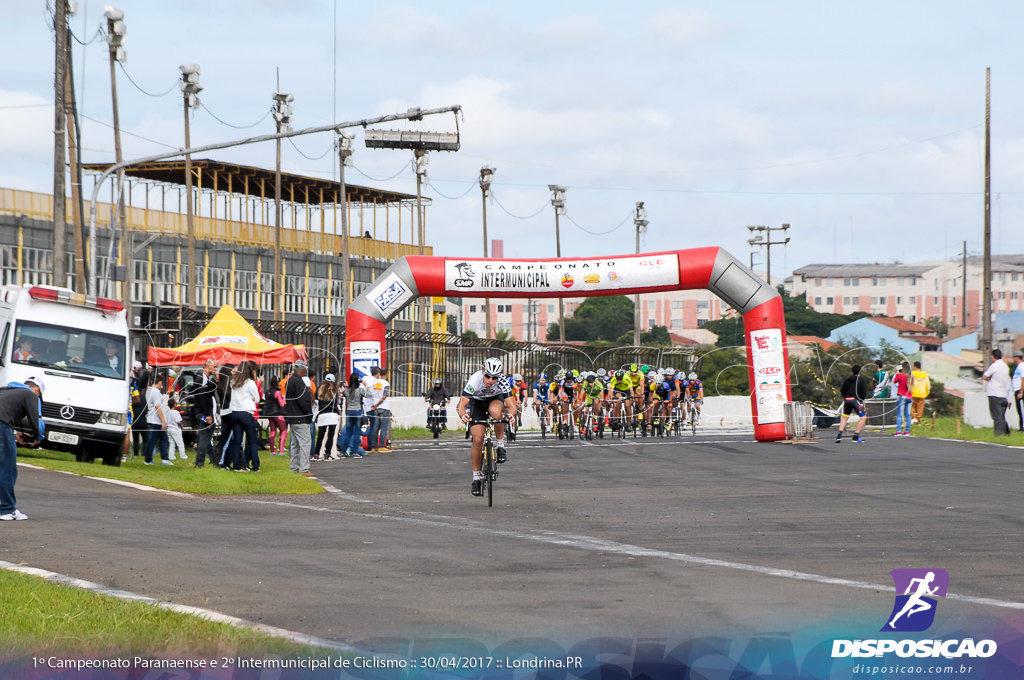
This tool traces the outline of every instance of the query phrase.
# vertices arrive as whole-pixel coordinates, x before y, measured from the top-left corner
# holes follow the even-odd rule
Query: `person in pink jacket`
[[[276,375],[270,377],[269,386],[265,393],[264,408],[264,415],[269,421],[269,437],[270,455],[284,454],[287,435],[287,422],[284,416],[285,399],[280,387],[280,380]]]

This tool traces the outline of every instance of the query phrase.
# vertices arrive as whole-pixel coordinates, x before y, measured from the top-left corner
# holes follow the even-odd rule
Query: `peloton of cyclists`
[[[464,423],[491,419],[502,420],[504,411],[514,415],[516,411],[512,396],[512,387],[504,374],[501,360],[495,357],[485,359],[483,368],[472,375],[464,387],[457,408],[457,412]],[[472,440],[471,457],[473,476],[471,491],[473,495],[482,495],[482,471],[483,452],[482,448],[485,425],[481,422],[476,422],[470,428]],[[494,427],[496,440],[495,444],[498,464],[506,462],[507,458],[505,447],[505,423],[499,422]]]

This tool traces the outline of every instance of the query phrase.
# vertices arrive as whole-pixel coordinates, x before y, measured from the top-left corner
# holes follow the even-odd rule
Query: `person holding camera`
[[[17,478],[17,445],[33,446],[45,437],[45,425],[41,417],[41,400],[45,387],[41,379],[33,377],[28,379],[23,383],[11,383],[5,388],[0,389],[0,521],[27,520],[28,516],[17,509],[14,489]],[[23,425],[27,421],[27,433]]]

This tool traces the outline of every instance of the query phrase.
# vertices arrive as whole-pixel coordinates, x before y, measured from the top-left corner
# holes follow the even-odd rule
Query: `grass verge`
[[[244,656],[258,657],[271,656],[292,657],[297,656],[324,655],[325,650],[301,645],[255,631],[167,610],[152,604],[128,601],[46,581],[40,577],[0,570],[0,630],[4,630],[0,647],[0,652],[9,659],[25,655],[44,656],[50,652],[95,658],[156,655],[162,658]]]
[[[920,424],[912,426],[911,431],[912,435],[918,437],[931,437],[964,441],[995,443],[1012,446],[1024,446],[1024,433],[1014,430],[1008,435],[995,436],[992,427],[978,428],[965,424],[957,418],[945,417],[932,420],[927,418]],[[895,431],[895,427],[886,429],[886,434],[891,436]]]
[[[217,468],[209,464],[199,469],[192,467],[192,460],[174,462],[174,466],[162,466],[158,460],[154,466],[144,466],[142,457],[136,457],[117,466],[106,466],[97,461],[93,463],[77,462],[71,454],[42,449],[18,449],[19,461],[50,469],[65,471],[80,475],[122,480],[162,489],[198,494],[221,495],[253,495],[270,494],[277,495],[322,493],[323,489],[314,479],[290,472],[288,456],[271,456],[267,453],[261,454],[260,472],[237,473]]]

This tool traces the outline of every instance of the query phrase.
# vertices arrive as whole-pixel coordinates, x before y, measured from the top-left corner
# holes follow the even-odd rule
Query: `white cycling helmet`
[[[688,376],[688,380],[695,381],[693,380],[698,380],[698,374],[695,372],[691,372]]]
[[[500,377],[502,374],[502,364],[501,360],[495,357],[485,359],[483,370],[484,375],[488,377]]]
[[[651,380],[656,380],[659,376],[659,374],[654,370],[650,370],[647,374],[647,378]]]
[[[522,381],[522,375],[518,373],[514,373],[513,379],[517,382]]]

